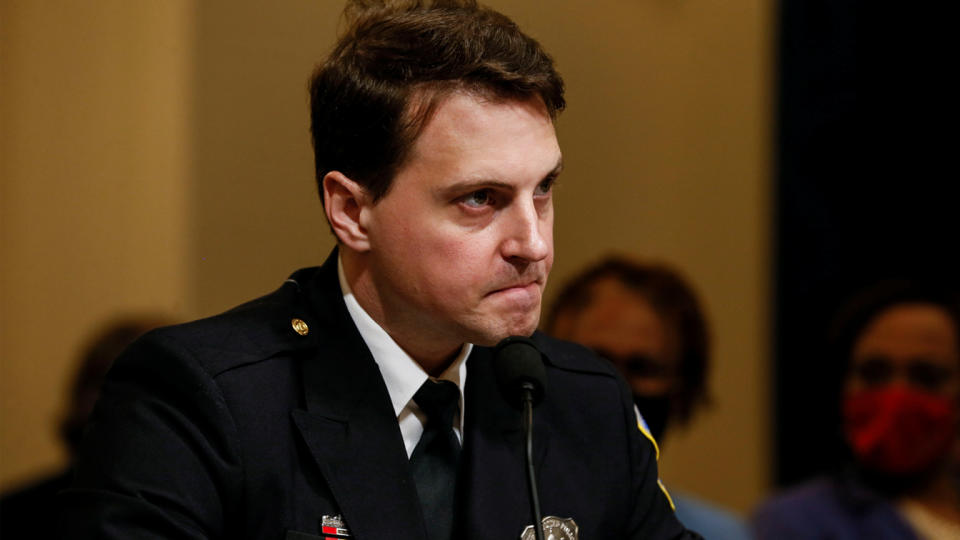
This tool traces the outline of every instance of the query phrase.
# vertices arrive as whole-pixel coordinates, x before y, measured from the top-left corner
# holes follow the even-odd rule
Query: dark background
[[[775,345],[775,483],[781,487],[836,468],[844,457],[838,422],[837,382],[844,374],[827,360],[826,335],[835,312],[852,293],[881,278],[954,281],[959,274],[957,237],[954,152],[956,136],[950,85],[946,77],[954,60],[944,58],[945,44],[937,43],[936,13],[904,9],[899,13],[882,14],[871,3],[870,13],[851,0],[781,1],[780,6],[779,104],[776,148]]]

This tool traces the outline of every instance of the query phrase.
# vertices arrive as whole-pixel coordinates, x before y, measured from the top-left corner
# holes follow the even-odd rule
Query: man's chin
[[[539,316],[531,318],[533,320],[516,321],[505,324],[499,325],[495,328],[491,328],[486,331],[478,333],[472,343],[482,346],[494,346],[507,337],[518,336],[529,337],[536,331],[539,320]]]

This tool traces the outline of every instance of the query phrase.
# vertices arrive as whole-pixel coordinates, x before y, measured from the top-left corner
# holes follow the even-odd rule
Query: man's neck
[[[386,332],[396,344],[424,369],[428,375],[436,377],[443,373],[457,357],[462,349],[464,343],[454,343],[431,335],[428,328],[410,328],[398,317],[391,317],[384,307],[385,303],[383,297],[375,285],[373,278],[366,266],[358,259],[363,256],[341,249],[340,259],[346,283],[360,307]]]

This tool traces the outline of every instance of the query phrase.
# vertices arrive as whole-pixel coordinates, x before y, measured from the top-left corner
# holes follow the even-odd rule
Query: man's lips
[[[488,296],[500,293],[523,292],[531,294],[539,292],[542,281],[538,279],[533,280],[528,280],[508,285],[494,290],[487,294]]]

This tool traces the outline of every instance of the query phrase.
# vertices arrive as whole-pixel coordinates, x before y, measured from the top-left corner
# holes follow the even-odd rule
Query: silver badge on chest
[[[561,518],[553,516],[547,516],[542,518],[541,522],[545,540],[578,540],[578,526],[572,518]],[[528,525],[521,534],[521,540],[534,540],[536,537],[535,530],[533,525]]]

